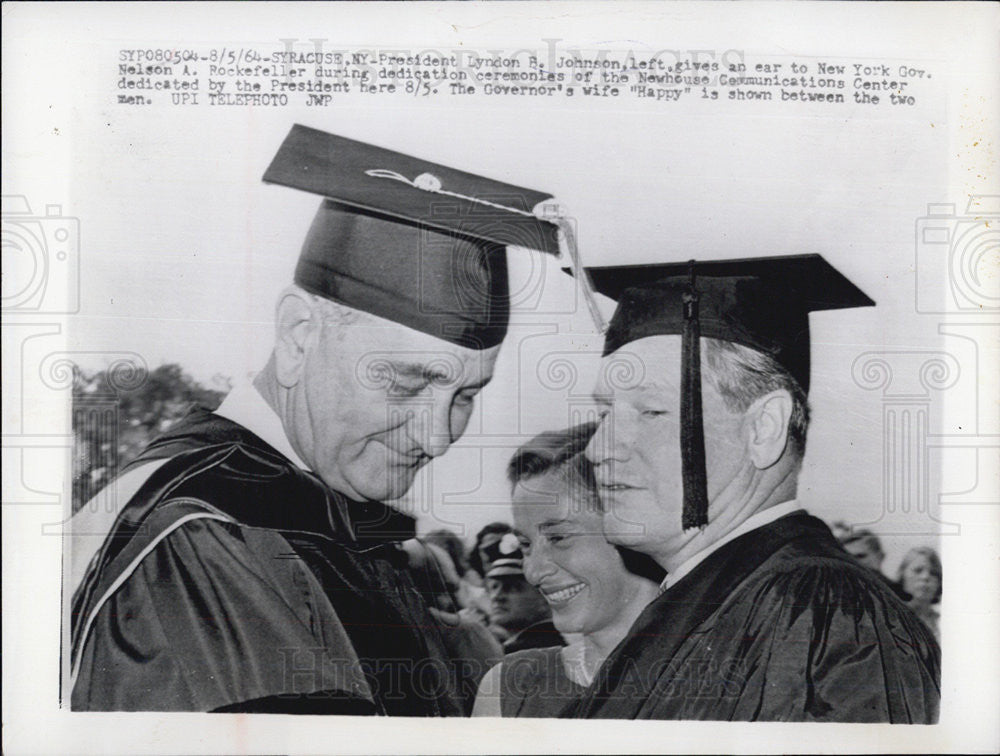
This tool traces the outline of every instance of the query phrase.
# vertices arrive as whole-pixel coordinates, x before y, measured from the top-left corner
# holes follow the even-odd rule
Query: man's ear
[[[289,287],[282,295],[277,305],[276,320],[275,369],[277,380],[282,387],[291,388],[299,382],[304,368],[307,351],[311,341],[318,335],[320,314],[307,294],[296,287]]]
[[[784,453],[788,440],[788,429],[793,407],[792,396],[786,390],[776,390],[756,399],[746,413],[748,421],[748,445],[751,460],[756,468],[761,470],[769,468],[780,460]]]

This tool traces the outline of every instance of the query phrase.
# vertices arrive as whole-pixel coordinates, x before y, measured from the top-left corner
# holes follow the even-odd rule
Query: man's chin
[[[401,498],[407,494],[413,485],[414,476],[396,476],[391,478],[374,481],[370,478],[350,485],[362,500],[386,502]]]
[[[399,499],[403,497],[409,492],[413,485],[413,476],[406,479],[387,483],[384,495],[380,499],[384,501],[389,500]]]
[[[646,527],[636,522],[625,521],[606,512],[603,519],[603,529],[606,540],[610,543],[616,545],[632,547],[644,540],[646,533]]]
[[[605,537],[608,542],[614,545],[626,547],[641,552],[643,551],[642,546],[646,541],[643,533],[637,529],[631,532],[613,531],[605,531]]]

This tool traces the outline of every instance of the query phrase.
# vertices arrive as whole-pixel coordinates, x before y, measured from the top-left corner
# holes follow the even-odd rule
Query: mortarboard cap
[[[308,291],[466,347],[482,349],[498,344],[505,334],[509,313],[506,247],[514,245],[558,255],[557,226],[538,217],[535,209],[551,199],[551,195],[487,179],[375,146],[295,124],[263,177],[264,181],[317,194],[324,198],[307,236],[296,268],[295,282]]]
[[[810,354],[808,314],[813,311],[869,306],[876,304],[818,254],[696,262],[586,268],[595,289],[618,302],[605,336],[605,356],[633,341],[655,335],[682,335],[681,440],[684,487],[683,527],[699,527],[707,523],[707,503],[704,442],[701,407],[700,336],[737,343],[765,353],[785,368],[807,392],[809,386]]]

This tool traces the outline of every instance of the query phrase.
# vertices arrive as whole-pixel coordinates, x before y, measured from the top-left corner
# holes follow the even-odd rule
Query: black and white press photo
[[[368,3],[5,5],[3,190],[4,734],[9,752],[992,752],[997,745],[997,326],[1000,321],[1000,192],[995,171],[998,12],[987,3]]]

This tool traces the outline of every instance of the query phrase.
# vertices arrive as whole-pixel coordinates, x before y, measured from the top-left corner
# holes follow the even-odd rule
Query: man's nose
[[[539,586],[545,578],[551,576],[555,571],[555,565],[549,557],[543,544],[533,545],[532,549],[524,558],[523,567],[526,580],[534,586]]]
[[[606,458],[600,438],[603,432],[604,420],[600,424],[585,449],[585,457],[594,465],[599,465],[603,463]]]
[[[627,455],[621,431],[620,423],[616,423],[613,415],[609,412],[602,419],[596,431],[585,449],[585,456],[593,465],[598,466],[613,459],[622,461]]]
[[[453,442],[450,419],[450,405],[442,399],[437,397],[428,403],[409,410],[408,431],[411,437],[425,455],[432,458],[439,456],[445,452]]]

